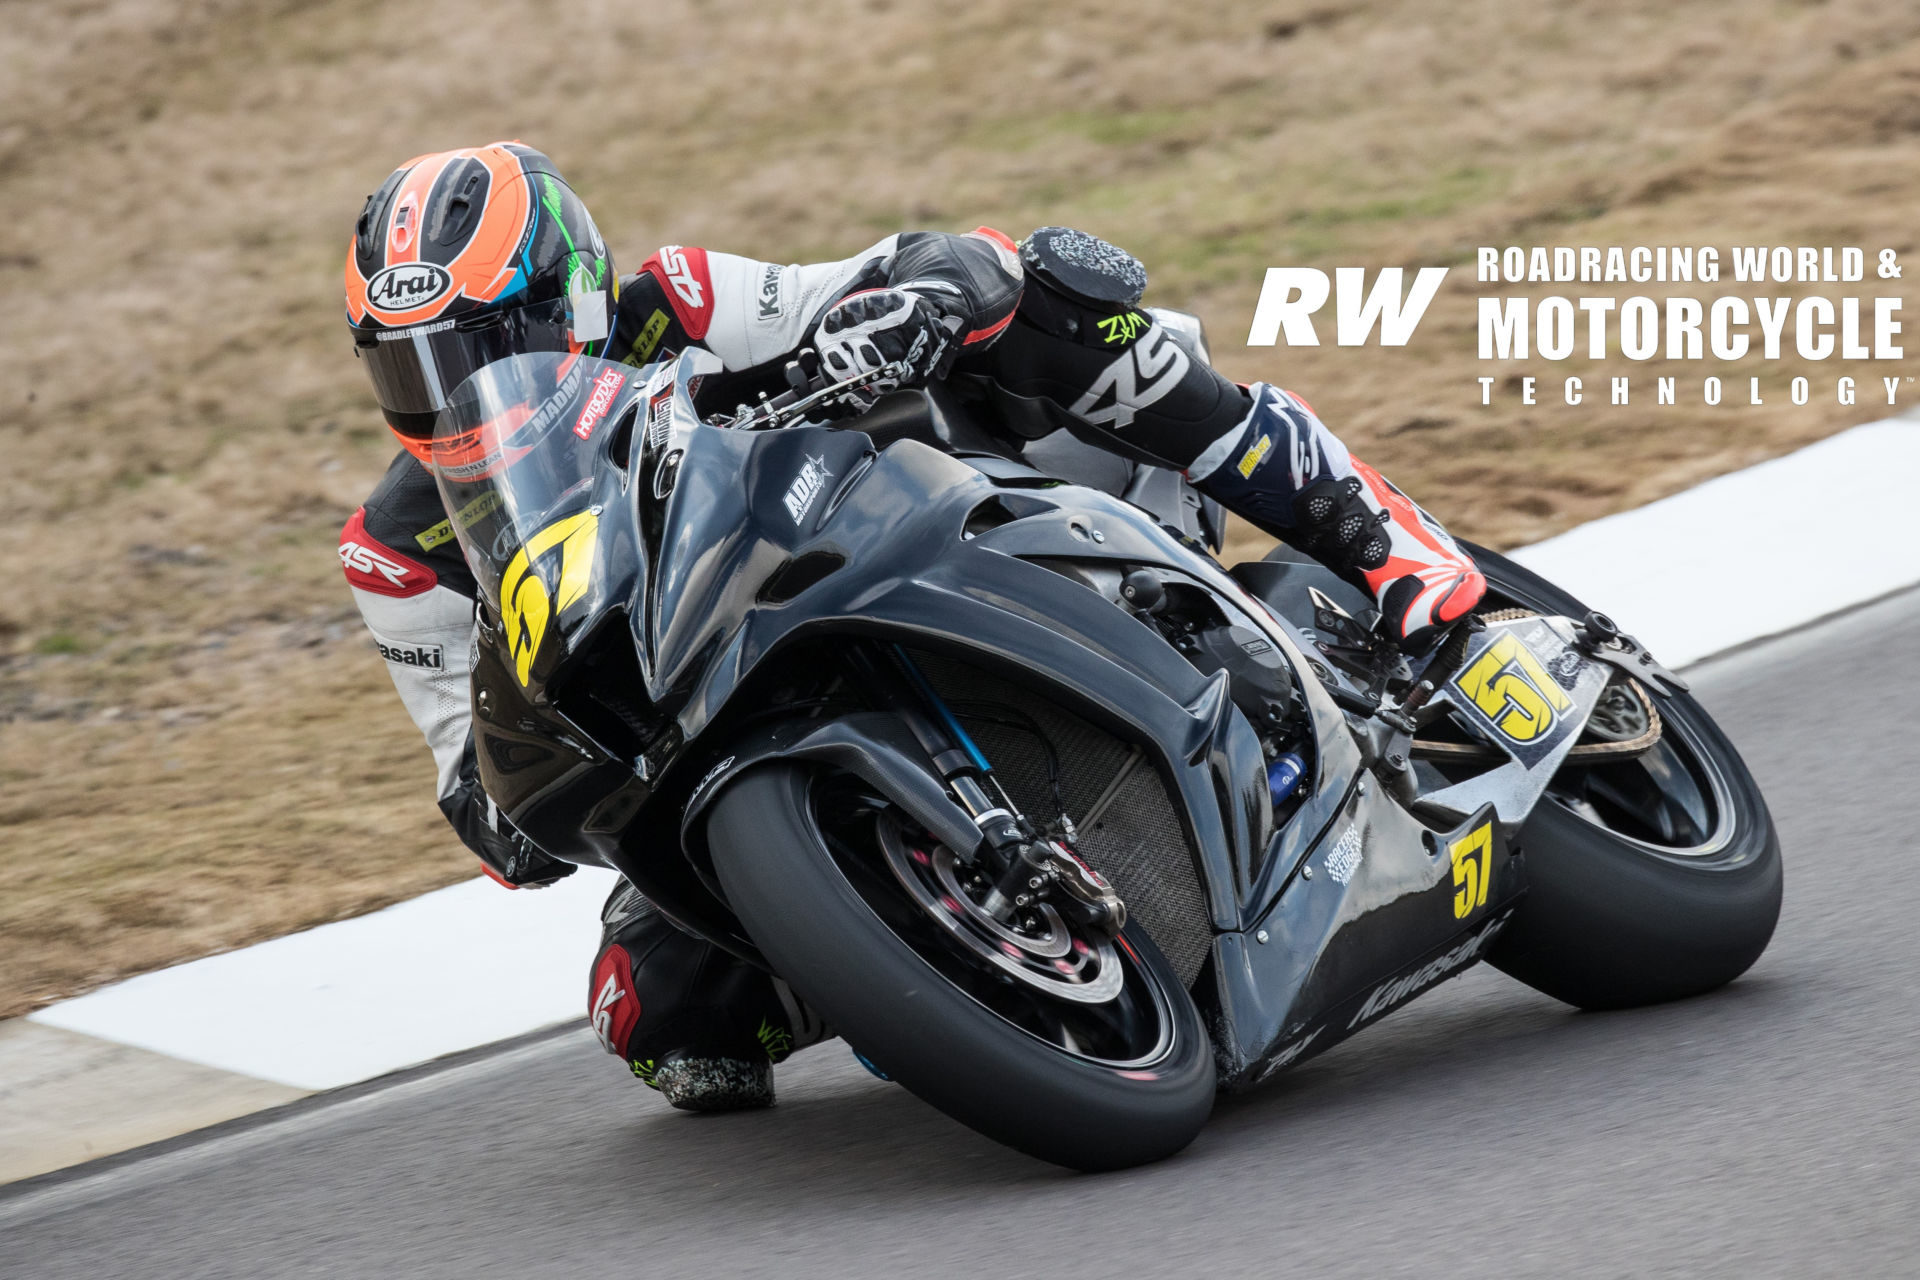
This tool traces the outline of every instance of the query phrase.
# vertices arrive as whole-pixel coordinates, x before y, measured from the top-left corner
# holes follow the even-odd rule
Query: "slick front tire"
[[[732,907],[770,963],[859,1051],[918,1097],[984,1135],[1042,1160],[1084,1171],[1121,1169],[1165,1158],[1186,1147],[1206,1123],[1215,1091],[1210,1043],[1192,1000],[1149,938],[1130,929],[1123,935],[1130,964],[1129,990],[1147,990],[1161,1023],[1152,1057],[1114,1065],[1070,1052],[1017,1025],[971,995],[914,949],[931,945],[923,936],[911,946],[862,894],[886,891],[885,872],[858,890],[824,835],[813,797],[822,775],[775,763],[743,774],[713,804],[707,830],[715,871]]]
[[[1564,767],[1517,837],[1529,888],[1518,912],[1489,953],[1489,963],[1536,989],[1583,1009],[1613,1009],[1668,1001],[1708,992],[1737,978],[1759,958],[1773,935],[1782,900],[1782,863],[1777,833],[1760,791],[1734,747],[1696,699],[1682,694],[1658,700],[1664,736],[1646,756],[1626,763]],[[1512,604],[1544,613],[1582,618],[1587,608],[1567,593],[1494,552],[1469,547],[1490,584],[1490,607]]]

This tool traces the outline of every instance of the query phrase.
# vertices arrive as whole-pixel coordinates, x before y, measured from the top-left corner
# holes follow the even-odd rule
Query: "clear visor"
[[[594,353],[592,344],[608,332],[607,295],[597,292],[466,318],[447,319],[418,326],[356,334],[356,348],[369,372],[379,404],[394,422],[418,422],[418,433],[423,439],[432,432],[432,417],[448,404],[453,392],[473,374],[498,360],[529,352]]]

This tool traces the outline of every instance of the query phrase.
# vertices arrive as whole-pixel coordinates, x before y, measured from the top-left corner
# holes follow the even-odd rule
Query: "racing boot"
[[[634,1075],[677,1108],[692,1111],[730,1111],[771,1106],[775,1100],[773,1066],[795,1051],[829,1035],[822,1021],[784,983],[714,945],[679,930],[633,886],[622,879],[603,908],[602,945],[591,974],[588,1018],[604,1048],[627,1062]]]
[[[1380,474],[1350,454],[1303,399],[1270,384],[1256,383],[1246,390],[1252,402],[1243,420],[1215,440],[1185,470],[1200,491],[1269,533],[1301,549],[1374,597],[1390,635],[1408,652],[1423,652],[1443,629],[1470,611],[1486,593],[1485,577],[1440,524]]]

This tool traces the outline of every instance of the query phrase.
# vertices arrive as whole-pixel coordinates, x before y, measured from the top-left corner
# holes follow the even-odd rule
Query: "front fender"
[[[971,850],[982,838],[971,818],[949,797],[937,769],[903,721],[886,712],[860,712],[828,721],[790,720],[754,732],[731,744],[721,761],[697,784],[685,807],[681,833],[682,846],[710,886],[715,886],[705,835],[705,815],[730,782],[752,768],[773,760],[794,760],[830,766],[860,777],[898,804],[939,839],[956,850]]]

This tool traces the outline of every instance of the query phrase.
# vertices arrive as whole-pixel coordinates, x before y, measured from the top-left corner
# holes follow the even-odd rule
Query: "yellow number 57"
[[[1492,825],[1489,821],[1450,845],[1454,887],[1453,911],[1456,919],[1463,919],[1487,902],[1491,872]]]
[[[1499,731],[1515,742],[1528,743],[1551,729],[1557,711],[1565,711],[1573,704],[1523,642],[1511,633],[1500,636],[1456,679],[1455,684],[1493,723]]]

